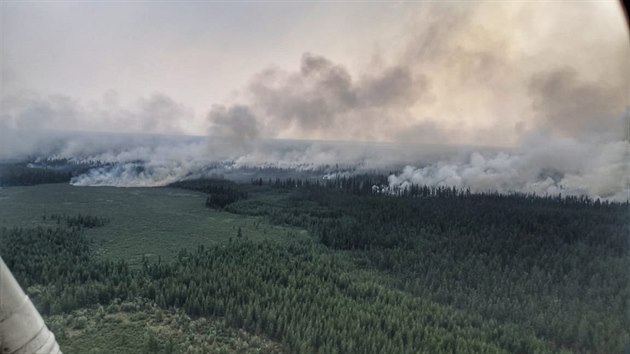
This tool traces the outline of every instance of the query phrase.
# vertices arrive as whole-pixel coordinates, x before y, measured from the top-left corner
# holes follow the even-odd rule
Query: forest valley
[[[166,187],[204,192],[207,211],[259,217],[272,225],[285,225],[309,231],[306,238],[254,241],[239,226],[227,243],[184,249],[172,260],[142,258],[141,265],[98,257],[98,246],[86,234],[86,229],[105,227],[118,221],[98,215],[40,215],[41,225],[0,229],[0,254],[43,315],[50,319],[80,309],[120,311],[121,304],[133,304],[143,312],[161,310],[184,314],[192,319],[222,320],[227,328],[242,330],[278,344],[258,347],[258,351],[350,353],[621,353],[630,343],[629,204],[597,201],[584,197],[481,193],[445,187],[419,186],[385,193],[374,186],[382,185],[386,177],[368,174],[324,180],[300,179],[256,179],[240,184],[225,180],[207,179],[181,181]],[[153,336],[143,343],[144,352],[187,352],[196,348]],[[73,340],[61,326],[50,325],[64,350]],[[53,178],[67,178],[69,172],[58,172]]]

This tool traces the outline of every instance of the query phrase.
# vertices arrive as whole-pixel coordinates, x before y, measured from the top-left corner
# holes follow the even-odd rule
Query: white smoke
[[[560,140],[546,141],[537,139],[512,152],[485,153],[475,152],[469,155],[468,159],[463,161],[447,160],[419,168],[408,166],[403,169],[401,173],[389,175],[389,191],[408,189],[412,185],[445,186],[468,189],[474,192],[529,193],[540,195],[585,195],[595,198],[617,201],[629,201],[630,144],[626,141],[595,144],[584,144],[571,140]]]
[[[341,173],[346,174],[359,172],[392,171],[400,168],[408,163],[424,163],[435,162],[463,151],[471,151],[472,148],[437,146],[408,146],[396,144],[371,144],[340,142],[286,140],[261,140],[248,151],[235,151],[231,156],[224,153],[232,145],[229,140],[200,137],[162,137],[154,136],[143,139],[137,136],[130,136],[132,141],[122,144],[120,140],[111,138],[114,142],[110,148],[104,147],[98,139],[91,139],[95,142],[82,150],[81,146],[90,138],[74,139],[66,139],[55,152],[44,156],[50,159],[65,159],[77,163],[90,163],[99,165],[86,173],[76,177],[70,183],[79,186],[116,186],[123,187],[162,186],[185,178],[205,177],[218,174],[233,174],[239,170],[251,168],[273,168],[304,172],[329,171],[325,173]],[[103,150],[95,151],[94,146],[98,146]]]
[[[106,186],[129,187],[150,187],[166,185],[191,176],[196,173],[201,177],[201,173],[212,161],[204,157],[206,153],[206,145],[204,141],[189,141],[178,143],[174,143],[151,146],[140,146],[118,152],[108,151],[93,155],[77,157],[70,157],[70,161],[97,161],[106,165],[91,169],[88,173],[73,178],[71,184],[79,186]]]
[[[41,155],[41,159],[66,159],[72,162],[97,165],[87,172],[74,178],[71,183],[78,186],[107,186],[130,187],[162,186],[183,179],[224,175],[229,178],[240,176],[242,181],[248,176],[240,171],[250,168],[277,168],[309,173],[323,179],[368,172],[389,175],[389,190],[405,189],[412,185],[451,186],[476,192],[498,191],[502,193],[521,192],[542,195],[585,195],[595,198],[618,201],[628,200],[629,192],[628,181],[630,174],[630,144],[626,141],[586,142],[568,138],[561,139],[546,135],[529,136],[517,149],[427,145],[378,144],[339,142],[285,140],[260,140],[251,150],[229,158],[217,159],[211,149],[225,150],[217,143],[209,143],[207,137],[114,135],[71,135],[44,144],[55,148]]]

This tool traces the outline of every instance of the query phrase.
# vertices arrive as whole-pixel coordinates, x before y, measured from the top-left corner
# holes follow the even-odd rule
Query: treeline
[[[55,221],[57,225],[64,223],[68,227],[82,227],[91,228],[100,227],[105,225],[111,221],[107,218],[96,216],[79,214],[77,215],[53,214],[48,217],[51,220]],[[42,218],[45,222],[47,218],[45,214]]]
[[[169,185],[169,187],[179,188],[193,190],[205,193],[210,195],[206,199],[205,206],[212,208],[223,208],[230,204],[242,199],[246,199],[248,196],[247,192],[241,190],[240,186],[234,182],[226,180],[216,179],[195,179],[176,182]]]
[[[269,179],[265,180],[261,178],[250,180],[253,185],[261,186],[266,184],[277,188],[292,189],[318,189],[323,188],[336,190],[342,192],[347,192],[355,194],[370,194],[378,192],[376,186],[387,185],[387,177],[379,174],[365,174],[358,174],[350,176],[344,176],[325,178],[317,177],[319,178],[283,178]]]
[[[431,195],[394,197],[378,193],[347,193],[316,184],[303,184],[283,199],[254,198],[229,205],[227,211],[245,214],[266,216],[271,222],[305,227],[325,245],[334,249],[350,250],[354,258],[367,269],[375,269],[386,273],[392,284],[417,296],[504,323],[512,323],[558,345],[580,352],[619,352],[630,343],[630,319],[627,314],[630,285],[628,274],[630,259],[628,238],[630,209],[628,203],[603,203],[584,198],[523,195],[477,194],[444,189],[428,189]]]
[[[0,252],[20,283],[25,287],[40,285],[31,295],[35,303],[44,314],[65,312],[96,304],[107,304],[117,299],[147,298],[164,308],[182,308],[192,316],[215,316],[224,318],[229,325],[271,337],[283,343],[288,352],[398,353],[426,352],[437,353],[460,353],[551,352],[560,350],[511,325],[502,325],[479,316],[458,311],[367,281],[353,278],[344,271],[344,261],[312,244],[253,243],[246,241],[205,249],[201,247],[194,252],[182,251],[174,263],[151,263],[145,260],[139,269],[131,269],[123,262],[97,260],[91,256],[89,243],[77,229],[60,228],[0,229]]]
[[[252,185],[260,186],[267,185],[284,189],[301,189],[311,191],[322,189],[328,189],[340,192],[362,195],[375,194],[382,194],[391,196],[413,198],[451,198],[485,200],[502,200],[509,199],[515,202],[522,202],[553,205],[564,204],[591,206],[630,206],[630,200],[620,203],[606,200],[594,199],[584,195],[564,195],[560,193],[555,195],[540,195],[532,193],[513,192],[509,193],[489,192],[471,192],[470,188],[457,188],[453,186],[432,186],[413,184],[404,187],[398,186],[389,186],[388,178],[384,175],[375,173],[366,173],[347,176],[343,175],[329,178],[279,178],[265,180],[261,178],[251,180]]]
[[[48,160],[44,163],[21,162],[15,163],[0,163],[0,186],[27,186],[40,184],[57,183],[69,183],[73,177],[86,172],[92,167],[97,166],[97,162],[80,163],[63,159],[56,160]]]
[[[29,167],[25,164],[0,164],[0,186],[25,186],[50,183],[69,183],[73,175],[72,171],[68,171],[43,168],[35,168]]]

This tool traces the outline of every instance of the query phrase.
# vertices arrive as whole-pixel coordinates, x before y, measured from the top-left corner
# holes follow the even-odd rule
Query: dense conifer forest
[[[47,161],[45,165],[26,162],[14,163],[0,162],[0,187],[5,186],[26,186],[51,183],[69,183],[73,177],[79,174],[87,172],[89,168],[98,165],[95,163],[81,163],[71,162],[65,159]]]
[[[150,303],[161,309],[182,311],[193,318],[221,319],[225,324],[279,342],[285,352],[360,353],[543,353],[547,352],[606,353],[622,352],[630,342],[629,285],[628,203],[607,203],[584,198],[553,196],[478,194],[447,188],[416,187],[384,193],[382,189],[372,187],[384,181],[382,177],[368,175],[317,182],[312,180],[254,180],[249,185],[213,180],[186,181],[173,185],[208,193],[206,207],[239,214],[259,216],[276,225],[291,225],[308,230],[312,239],[281,242],[249,240],[238,227],[229,243],[180,251],[174,261],[144,259],[139,266],[98,257],[98,247],[86,234],[86,229],[117,222],[94,215],[44,215],[42,226],[0,228],[0,253],[44,316],[59,316],[81,309],[130,302]],[[174,346],[153,339],[145,345],[158,353]],[[221,203],[208,202],[215,195],[222,195]]]
[[[189,180],[177,182],[170,185],[171,187],[188,189],[202,192],[208,194],[205,205],[208,207],[222,208],[238,200],[247,198],[247,192],[242,191],[235,182],[218,179],[202,179],[200,180]]]
[[[69,183],[73,175],[71,171],[61,171],[42,168],[31,168],[26,166],[26,164],[2,164],[0,167],[0,186],[34,185],[36,184],[51,183]]]

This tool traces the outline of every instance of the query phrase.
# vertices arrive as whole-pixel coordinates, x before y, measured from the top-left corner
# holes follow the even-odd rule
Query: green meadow
[[[36,186],[0,188],[0,227],[29,227],[55,224],[49,217],[54,214],[69,215],[96,215],[110,220],[105,226],[86,230],[86,235],[94,241],[98,255],[110,259],[124,259],[135,265],[143,258],[170,260],[182,249],[193,249],[199,245],[210,246],[236,239],[240,227],[242,237],[253,241],[264,240],[285,240],[289,237],[306,237],[306,230],[269,224],[260,217],[240,215],[203,207],[206,195],[200,192],[165,187],[159,188],[77,187],[65,184],[45,184]]]

